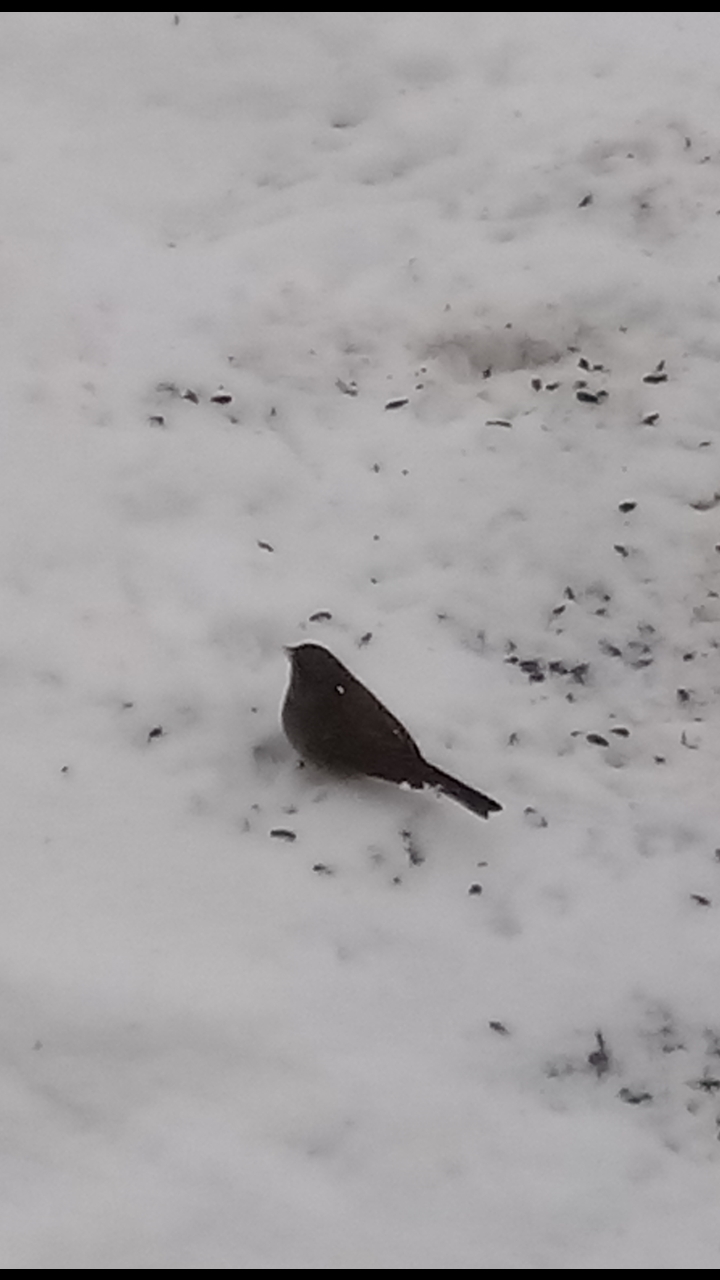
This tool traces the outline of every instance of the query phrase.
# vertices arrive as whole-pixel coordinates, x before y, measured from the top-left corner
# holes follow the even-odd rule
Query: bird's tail
[[[424,780],[427,785],[437,788],[473,812],[484,818],[488,817],[491,812],[501,811],[503,806],[496,801],[432,765],[428,765]]]

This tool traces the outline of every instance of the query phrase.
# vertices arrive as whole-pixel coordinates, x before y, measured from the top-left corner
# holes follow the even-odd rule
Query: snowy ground
[[[1,1265],[29,1268],[707,1268],[720,1264],[720,711],[720,161],[718,13],[473,13],[5,14],[0,21],[1,700],[4,787],[0,908]],[[498,797],[506,809],[486,824],[448,801],[376,784],[339,785],[298,767],[277,726],[287,667],[281,645],[305,637],[327,644],[406,721],[432,760]]]

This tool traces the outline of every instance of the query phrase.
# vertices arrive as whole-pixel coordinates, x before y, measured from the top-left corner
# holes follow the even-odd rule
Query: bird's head
[[[284,646],[284,651],[289,659],[293,676],[314,680],[335,680],[344,673],[345,669],[329,650],[318,644],[308,642],[290,646]]]

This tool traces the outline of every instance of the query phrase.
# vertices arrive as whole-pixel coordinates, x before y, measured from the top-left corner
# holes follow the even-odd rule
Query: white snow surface
[[[2,865],[0,900],[1,1265],[11,1268],[716,1268],[720,1262],[720,69],[718,13],[22,13],[0,17],[0,242]],[[505,808],[486,824],[449,800],[373,782],[340,783],[299,765],[278,729],[288,642],[325,643],[405,721],[431,760],[499,799]]]

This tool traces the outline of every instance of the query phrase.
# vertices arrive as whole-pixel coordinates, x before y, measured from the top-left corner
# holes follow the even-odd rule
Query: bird
[[[404,725],[325,647],[314,642],[284,647],[290,662],[290,680],[281,710],[282,727],[289,742],[303,760],[335,776],[346,778],[364,776],[407,785],[415,789],[430,787],[442,792],[484,819],[503,807],[500,803],[428,762]]]

